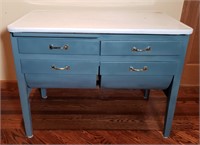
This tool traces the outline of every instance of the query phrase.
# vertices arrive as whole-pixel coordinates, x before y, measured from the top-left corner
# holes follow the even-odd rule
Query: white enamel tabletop
[[[62,11],[32,11],[8,26],[8,30],[11,32],[47,32],[70,33],[109,33],[132,34],[191,34],[193,30],[189,27],[171,17],[159,12],[137,12],[129,8],[118,8],[113,9],[111,8],[107,9],[89,8],[77,8],[71,9],[73,8]]]

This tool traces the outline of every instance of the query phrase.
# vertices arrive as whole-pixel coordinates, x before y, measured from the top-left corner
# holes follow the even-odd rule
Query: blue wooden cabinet
[[[81,33],[76,32],[72,33],[65,30],[62,33],[53,31],[54,29],[49,28],[50,32],[41,31],[37,30],[36,32],[28,30],[26,31],[22,31],[18,25],[14,24],[9,27],[11,34],[12,46],[16,69],[23,115],[26,133],[29,138],[33,136],[30,108],[28,96],[32,88],[41,88],[41,94],[43,98],[46,98],[46,88],[95,88],[98,84],[100,89],[102,88],[122,88],[145,89],[145,98],[148,99],[150,89],[160,89],[164,91],[167,97],[167,106],[164,124],[164,137],[169,137],[176,104],[180,80],[190,32],[187,33],[180,31],[174,34],[173,28],[169,33],[153,33],[152,30],[139,33],[136,30],[135,33],[130,30],[131,34],[124,32],[113,32],[107,33],[107,31],[100,33],[98,28],[92,32],[88,30],[88,33],[81,32]],[[179,30],[191,30],[185,26]],[[19,31],[16,31],[16,28],[19,27]]]

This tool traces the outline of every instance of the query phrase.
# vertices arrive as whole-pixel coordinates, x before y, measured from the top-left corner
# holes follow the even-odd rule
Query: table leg
[[[174,114],[176,106],[176,104],[178,93],[179,87],[179,83],[177,82],[180,82],[176,80],[176,77],[173,81],[173,82],[168,89],[167,103],[166,108],[165,118],[164,129],[163,133],[164,137],[168,137],[170,136],[170,132],[172,127],[173,117],[174,119]]]
[[[42,88],[40,90],[42,98],[45,99],[47,99],[48,98],[46,94],[46,89]]]
[[[26,134],[28,138],[32,138],[33,137],[32,126],[32,121],[31,117],[30,104],[29,100],[28,89],[24,80],[22,79],[17,81],[20,83],[18,83],[20,98],[21,105],[22,107],[22,113],[24,122],[25,130]]]
[[[17,76],[19,92],[20,97],[20,101],[22,109],[22,114],[24,122],[25,130],[26,134],[28,138],[32,138],[33,137],[32,124],[31,114],[30,107],[29,97],[30,89],[28,88],[26,83],[24,74],[20,73],[22,72],[21,69],[20,57],[18,51],[18,42],[16,37],[13,37],[13,34],[10,34],[11,36],[12,45],[13,49],[12,48],[13,52],[15,65]]]
[[[149,89],[145,89],[144,92],[144,99],[147,100],[149,99],[150,90]]]

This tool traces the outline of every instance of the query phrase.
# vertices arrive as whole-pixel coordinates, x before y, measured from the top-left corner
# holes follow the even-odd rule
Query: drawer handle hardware
[[[147,68],[149,67],[145,66],[141,69],[135,68],[132,66],[129,67],[129,71],[133,72],[131,71],[140,72],[147,71],[149,69]]]
[[[70,47],[68,45],[60,46],[62,47],[58,46],[54,46],[52,43],[50,46],[49,44],[49,49],[52,49],[50,50],[55,49],[61,49],[66,50]]]
[[[66,66],[62,68],[59,68],[54,65],[52,65],[51,68],[55,70],[70,70],[70,66]]]
[[[133,51],[131,52],[140,52],[147,51],[151,51],[151,47],[149,46],[147,46],[147,47],[143,49],[139,49],[134,46],[131,50]]]

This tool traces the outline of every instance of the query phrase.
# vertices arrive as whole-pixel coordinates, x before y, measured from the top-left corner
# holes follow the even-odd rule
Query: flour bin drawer
[[[99,63],[94,61],[93,62],[87,61],[76,61],[58,60],[47,60],[43,59],[39,60],[31,59],[22,59],[21,62],[22,72],[25,73],[30,73],[34,74],[37,73],[56,74],[96,74],[97,76]]]
[[[177,41],[102,41],[101,44],[101,55],[179,55],[181,51],[181,43]]]
[[[176,62],[166,62],[162,61],[164,62],[102,62],[101,64],[100,71],[101,75],[138,75],[174,75],[176,72],[177,66]]]
[[[74,38],[47,38],[25,37],[19,37],[18,40],[19,52],[25,54],[61,54],[68,55],[66,54],[75,55],[99,55],[99,49],[100,43],[98,40],[94,39]]]
[[[25,78],[28,86],[31,88],[96,88],[96,76],[95,74],[91,75],[75,75],[53,74],[25,74]]]
[[[102,79],[101,86],[103,88],[116,88],[139,89],[166,89],[170,84],[173,78],[173,76],[172,75],[160,76],[158,75],[154,76],[148,75],[150,76],[126,76],[108,75],[104,75],[100,78]]]

